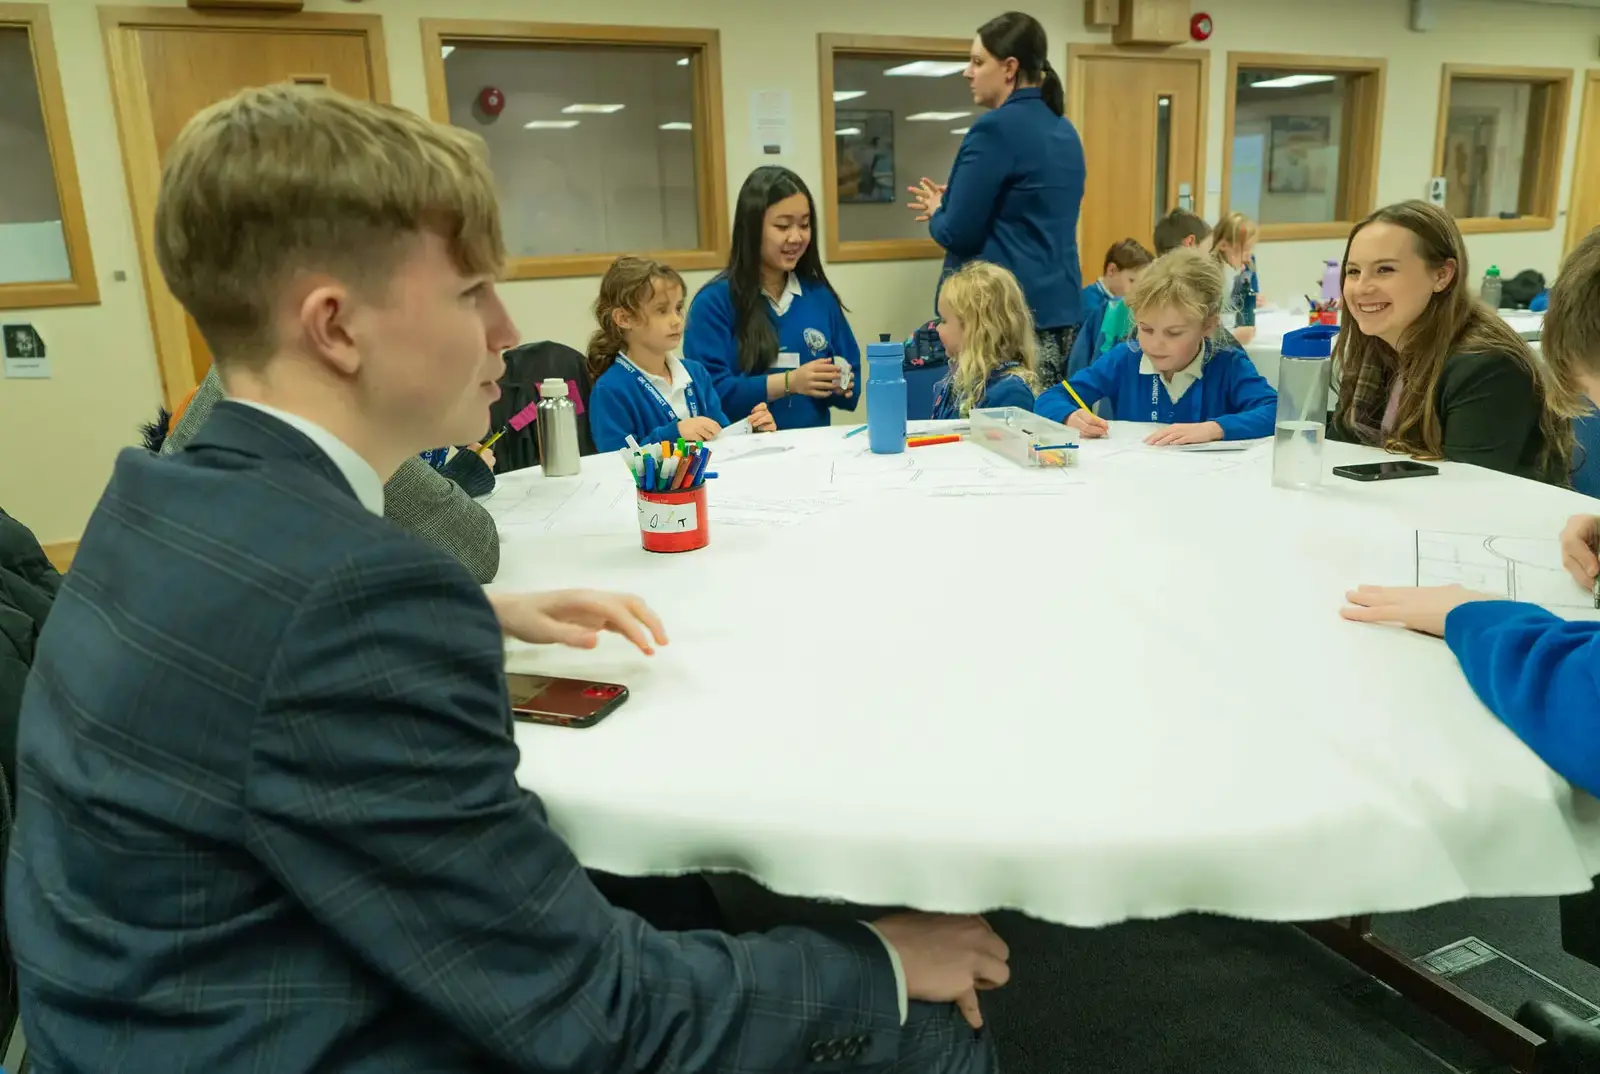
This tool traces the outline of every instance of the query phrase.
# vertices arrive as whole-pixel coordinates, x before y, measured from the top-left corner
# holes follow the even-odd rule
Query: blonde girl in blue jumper
[[[1224,274],[1218,262],[1197,250],[1182,248],[1158,258],[1127,296],[1126,303],[1136,327],[1136,334],[1069,379],[1070,385],[1087,406],[1108,398],[1120,420],[1159,422],[1165,426],[1146,438],[1151,445],[1180,445],[1271,436],[1278,397],[1242,350],[1233,347],[1220,322],[1226,303]],[[1087,437],[1105,436],[1109,423],[1080,407],[1062,385],[1055,385],[1038,398],[1035,412],[1079,429]]]
[[[1034,406],[1037,351],[1033,320],[1025,296],[1015,276],[1003,267],[974,260],[946,279],[941,286],[938,302],[940,339],[949,357],[949,374],[935,386],[932,418],[939,420],[965,418],[973,409],[1015,406],[1032,412]]]

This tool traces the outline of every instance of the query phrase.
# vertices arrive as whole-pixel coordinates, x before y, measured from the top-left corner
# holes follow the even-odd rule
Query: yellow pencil
[[[496,432],[479,446],[477,453],[481,455],[483,451],[488,449],[499,439],[503,436],[504,429]]]
[[[1092,415],[1093,413],[1092,409],[1081,399],[1077,393],[1067,381],[1063,381],[1062,385],[1073,400],[1079,407]]]

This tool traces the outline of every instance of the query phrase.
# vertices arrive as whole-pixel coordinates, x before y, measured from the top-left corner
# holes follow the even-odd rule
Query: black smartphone
[[[513,717],[518,721],[566,727],[585,728],[593,726],[614,712],[628,697],[627,687],[618,684],[576,679],[523,674],[507,673],[507,681]]]
[[[1409,460],[1365,464],[1334,467],[1332,471],[1336,476],[1359,481],[1377,481],[1435,475],[1439,473],[1439,467]]]

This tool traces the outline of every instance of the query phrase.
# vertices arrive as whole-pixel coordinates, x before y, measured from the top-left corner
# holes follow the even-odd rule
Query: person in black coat
[[[14,805],[18,715],[25,684],[32,661],[35,643],[62,579],[29,529],[0,509],[0,768]]]

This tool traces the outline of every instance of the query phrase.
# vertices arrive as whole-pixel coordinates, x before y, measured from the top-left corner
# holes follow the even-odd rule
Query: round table
[[[616,456],[588,457],[578,478],[507,475],[488,504],[503,528],[500,590],[590,586],[639,592],[664,616],[673,642],[651,660],[610,639],[594,652],[513,647],[510,667],[626,683],[633,696],[612,718],[584,732],[519,725],[520,781],[543,796],[553,824],[587,865],[624,874],[738,869],[784,893],[954,912],[1013,907],[1054,922],[1086,926],[1195,910],[1282,921],[1414,908],[1469,896],[1546,895],[1585,890],[1600,867],[1600,803],[1572,791],[1481,706],[1441,641],[1339,619],[1342,591],[1360,582],[1410,584],[1416,576],[1417,530],[1552,537],[1570,512],[1596,506],[1575,494],[1471,467],[1442,463],[1440,477],[1367,484],[1330,477],[1314,492],[1274,489],[1269,444],[1232,452],[1185,453],[1143,447],[1144,426],[1114,422],[1111,440],[1086,443],[1070,471],[1027,471],[966,441],[878,457],[839,427],[727,440],[715,450],[708,548],[669,557],[641,551],[630,480]],[[1382,458],[1375,450],[1329,443],[1327,466]]]

